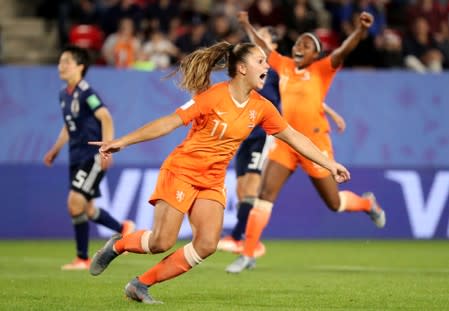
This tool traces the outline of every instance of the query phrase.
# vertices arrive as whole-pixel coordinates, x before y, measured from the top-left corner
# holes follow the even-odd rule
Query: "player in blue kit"
[[[264,162],[273,139],[265,133],[262,128],[256,127],[241,145],[236,155],[236,159],[235,163],[237,179],[237,193],[238,201],[237,221],[230,235],[223,238],[219,241],[217,248],[218,250],[236,253],[240,253],[243,249],[243,238],[249,213],[257,196],[261,178],[261,174]],[[269,100],[280,110],[279,77],[277,73],[270,68],[263,88],[258,92],[263,96]],[[279,37],[276,31],[273,27],[269,26],[258,29],[258,33],[270,46],[273,50],[277,50]],[[255,250],[255,257],[259,257],[264,255],[266,251],[265,246],[260,241]]]
[[[59,60],[58,69],[61,80],[66,81],[66,87],[60,91],[59,100],[65,124],[62,128],[56,141],[50,150],[44,155],[44,163],[50,167],[63,146],[68,142],[69,146],[70,180],[70,189],[67,201],[69,213],[71,217],[74,229],[77,253],[77,257],[70,263],[62,266],[62,270],[89,270],[90,260],[88,254],[89,230],[89,220],[107,227],[124,235],[134,232],[134,223],[128,219],[121,224],[103,209],[95,207],[93,199],[100,196],[99,185],[106,171],[111,164],[111,159],[104,159],[98,153],[98,148],[87,144],[91,140],[109,141],[113,139],[114,133],[114,127],[112,118],[108,110],[96,93],[84,79],[89,66],[88,52],[84,49],[74,46],[68,46],[62,52]]]

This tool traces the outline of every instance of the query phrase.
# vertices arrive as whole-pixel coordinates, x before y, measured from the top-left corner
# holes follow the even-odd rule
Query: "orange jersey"
[[[170,170],[179,178],[195,186],[207,188],[223,185],[228,165],[241,143],[257,125],[261,125],[268,134],[275,134],[284,130],[288,125],[273,105],[255,91],[251,91],[248,102],[241,106],[231,98],[228,82],[222,82],[212,86],[207,90],[195,96],[188,102],[175,111],[187,126],[192,121],[192,126],[184,141],[174,150],[164,162],[161,168]]]
[[[329,56],[315,62],[303,69],[297,69],[293,59],[281,55],[275,51],[272,51],[269,56],[268,62],[279,75],[279,85],[283,115],[289,124],[294,128],[309,137],[311,134],[321,132],[329,132],[330,127],[325,114],[323,104],[326,94],[337,71],[331,65],[330,57]]]

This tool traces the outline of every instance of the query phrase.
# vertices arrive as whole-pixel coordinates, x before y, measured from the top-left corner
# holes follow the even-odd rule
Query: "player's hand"
[[[106,159],[112,157],[111,154],[119,151],[124,147],[120,140],[114,140],[106,142],[98,141],[91,141],[87,144],[99,146],[99,151],[102,157]]]
[[[336,162],[335,162],[331,170],[333,177],[337,183],[342,183],[347,181],[350,180],[350,174],[348,170],[342,165]]]
[[[369,13],[364,11],[364,12],[361,13],[359,17],[361,27],[366,29],[371,27],[374,21],[374,16]]]
[[[237,18],[238,22],[242,25],[246,25],[250,24],[248,14],[246,11],[240,11],[237,16]]]
[[[335,115],[333,119],[337,127],[337,129],[339,133],[343,133],[345,131],[346,127],[346,123],[344,119],[344,118],[339,115]]]
[[[43,161],[45,165],[51,167],[49,166],[53,166],[52,165],[58,154],[58,153],[51,149],[45,155]]]
[[[105,171],[111,166],[113,162],[113,158],[110,154],[108,158],[101,156],[101,168],[104,172]]]

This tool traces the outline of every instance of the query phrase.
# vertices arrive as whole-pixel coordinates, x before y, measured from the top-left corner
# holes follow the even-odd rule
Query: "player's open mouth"
[[[263,82],[264,81],[267,75],[267,72],[264,73],[263,72],[260,76],[260,78]]]
[[[302,53],[295,53],[294,56],[294,60],[297,62],[301,62],[303,60],[304,56]]]

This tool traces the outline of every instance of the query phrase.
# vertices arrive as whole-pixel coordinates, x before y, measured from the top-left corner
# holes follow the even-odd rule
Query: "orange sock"
[[[350,212],[361,212],[359,211],[369,212],[371,209],[371,202],[369,199],[359,196],[352,192],[348,191],[341,191],[339,192],[340,198],[340,207],[338,211],[341,212],[345,211]]]
[[[139,281],[149,286],[158,283],[171,279],[180,275],[190,270],[194,266],[201,262],[202,260],[193,248],[192,243],[190,243],[183,247],[178,249],[173,253],[169,255],[149,270],[138,277]]]
[[[114,250],[120,254],[126,251],[133,253],[137,253],[141,254],[150,253],[150,251],[148,248],[148,241],[152,231],[148,230],[140,230],[133,233],[127,235],[123,237],[114,244]]]
[[[249,215],[248,222],[246,227],[244,248],[243,255],[251,257],[254,257],[254,252],[264,229],[268,223],[271,215],[271,209],[260,209],[255,206],[251,211]]]

